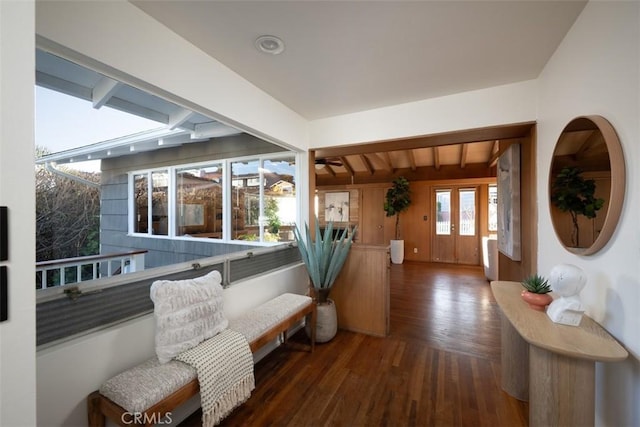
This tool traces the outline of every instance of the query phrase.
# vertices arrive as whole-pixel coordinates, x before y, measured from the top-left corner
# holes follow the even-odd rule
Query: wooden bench
[[[162,365],[158,362],[157,358],[153,358],[106,381],[100,389],[91,393],[87,398],[89,426],[105,426],[106,417],[120,426],[141,425],[149,426],[158,423],[169,413],[199,392],[199,385],[195,369],[187,364],[174,360]],[[238,318],[229,322],[229,328],[243,334],[247,339],[252,353],[282,335],[285,344],[288,330],[309,315],[311,335],[310,352],[314,352],[315,340],[316,306],[310,297],[293,294],[283,294],[261,305]]]

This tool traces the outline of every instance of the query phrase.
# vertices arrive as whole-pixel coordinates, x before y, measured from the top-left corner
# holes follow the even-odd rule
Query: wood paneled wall
[[[401,214],[400,223],[400,238],[405,240],[405,260],[428,262],[432,261],[431,245],[435,210],[432,204],[432,194],[434,186],[458,185],[478,188],[479,206],[479,225],[478,247],[481,247],[481,238],[488,235],[488,216],[487,212],[488,198],[488,185],[495,182],[495,178],[479,178],[475,179],[426,181],[410,181],[412,203],[407,211]],[[358,224],[359,230],[356,242],[366,244],[388,245],[390,240],[395,238],[395,217],[386,217],[383,208],[386,191],[391,184],[368,184],[322,187],[318,187],[318,213],[320,224],[324,225],[324,196],[327,192],[340,191],[349,191],[351,207],[350,212],[350,225]],[[369,212],[377,206],[379,212]],[[367,211],[363,211],[366,205]]]

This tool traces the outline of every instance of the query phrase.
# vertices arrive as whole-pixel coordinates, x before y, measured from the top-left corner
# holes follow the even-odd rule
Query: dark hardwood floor
[[[307,339],[303,333],[296,334],[287,345],[281,346],[258,363],[255,368],[256,386],[251,398],[224,420],[222,426],[518,426],[527,425],[528,405],[505,394],[500,387],[500,324],[497,306],[481,268],[406,262],[391,267],[391,331],[388,337],[380,338],[342,331],[330,342],[317,345],[314,354],[307,353]],[[188,427],[200,425],[201,413],[197,412],[180,425]]]

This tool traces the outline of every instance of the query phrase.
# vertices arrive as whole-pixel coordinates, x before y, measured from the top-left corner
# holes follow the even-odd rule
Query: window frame
[[[264,182],[264,162],[269,160],[288,159],[293,158],[295,162],[294,171],[296,218],[295,223],[299,223],[301,216],[301,203],[300,194],[297,189],[300,178],[300,153],[295,151],[279,152],[211,160],[197,162],[134,170],[127,172],[128,200],[128,226],[127,235],[133,237],[155,238],[177,240],[200,241],[214,243],[224,243],[263,246],[271,246],[287,242],[270,242],[264,241],[264,227],[262,223],[265,217],[265,199],[264,185],[259,185],[260,208],[259,217],[260,232],[258,241],[251,241],[232,239],[231,205],[232,201],[232,176],[231,165],[236,162],[251,161],[258,161],[259,183]],[[222,195],[223,203],[222,238],[201,238],[193,236],[177,235],[177,209],[178,205],[177,194],[178,189],[177,174],[179,170],[202,167],[214,164],[222,166]],[[135,231],[136,208],[135,193],[135,177],[146,174],[147,178],[148,205],[152,200],[152,193],[153,185],[152,174],[165,171],[168,175],[168,231],[166,235],[153,233],[153,225],[149,224],[145,233]],[[148,219],[152,216],[152,209],[148,206]]]

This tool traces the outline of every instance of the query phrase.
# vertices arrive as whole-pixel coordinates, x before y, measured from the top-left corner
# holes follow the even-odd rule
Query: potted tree
[[[312,238],[308,224],[305,224],[305,239],[296,225],[294,229],[295,240],[308,272],[316,297],[317,308],[316,331],[316,342],[328,342],[337,334],[337,315],[334,301],[329,298],[329,294],[334,283],[347,258],[357,226],[352,230],[348,227],[334,234],[331,220],[322,234],[316,217],[315,226],[315,242]]]
[[[596,212],[604,206],[604,199],[595,197],[595,181],[590,179],[586,180],[581,176],[582,172],[579,168],[573,167],[564,167],[558,174],[552,185],[551,194],[551,201],[561,212],[569,212],[572,222],[573,227],[571,237],[571,242],[573,246],[580,247],[580,243],[579,214],[591,219],[596,217]]]
[[[400,233],[399,224],[400,214],[407,209],[411,203],[409,183],[404,177],[398,177],[392,182],[392,186],[387,192],[384,204],[384,208],[387,217],[396,216],[395,227],[395,239],[391,241],[391,261],[396,264],[401,264],[404,259],[404,240],[400,240]]]

